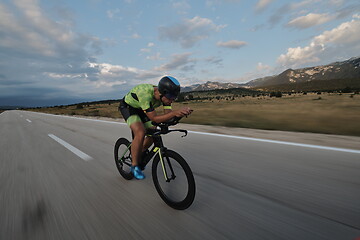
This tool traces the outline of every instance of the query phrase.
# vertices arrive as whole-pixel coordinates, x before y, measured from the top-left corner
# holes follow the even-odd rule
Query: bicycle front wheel
[[[131,172],[131,164],[132,160],[131,155],[131,142],[124,138],[119,138],[116,143],[115,145],[114,152],[115,161],[117,168],[119,172],[125,179],[130,180],[133,178],[133,174]]]
[[[182,210],[186,209],[193,203],[195,196],[195,182],[192,171],[189,166],[186,162],[179,154],[175,152],[170,150],[166,150],[161,159],[158,154],[153,161],[152,168],[152,175],[154,184],[157,191],[160,196],[166,204],[175,209]]]

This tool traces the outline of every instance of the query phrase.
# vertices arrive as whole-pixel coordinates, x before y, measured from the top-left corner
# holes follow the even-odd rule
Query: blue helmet
[[[166,76],[160,79],[158,86],[158,89],[161,94],[170,99],[176,99],[180,92],[180,84],[176,78],[170,76]]]

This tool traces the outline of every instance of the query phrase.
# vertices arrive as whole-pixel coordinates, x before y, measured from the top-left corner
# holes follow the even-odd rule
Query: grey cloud
[[[218,57],[210,57],[206,59],[205,58],[205,62],[207,62],[218,66],[222,66],[223,59]]]
[[[234,49],[238,49],[246,45],[247,45],[247,43],[243,41],[233,40],[232,40],[225,42],[221,42],[221,41],[217,43],[217,46],[222,47]]]
[[[279,8],[270,16],[268,21],[271,27],[280,23],[283,19],[285,17],[289,15],[293,15],[297,10],[304,9],[306,6],[314,12],[329,12],[332,16],[330,20],[335,19],[340,19],[351,16],[351,15],[356,13],[360,11],[360,4],[356,1],[345,1],[341,4],[345,5],[339,9],[337,5],[330,2],[323,1],[319,0],[304,0],[299,2],[287,3],[283,5]],[[290,25],[285,25],[288,26]]]
[[[285,16],[286,15],[290,14],[293,11],[300,8],[307,6],[311,4],[317,4],[315,3],[320,1],[318,0],[304,0],[300,2],[288,3],[285,4],[279,8],[270,16],[269,21],[269,22],[271,26],[272,27],[280,22]]]
[[[273,26],[279,23],[283,18],[285,14],[289,14],[287,13],[292,9],[291,4],[286,4],[276,10],[274,14],[270,16],[269,21],[270,25]]]
[[[259,13],[259,12],[263,12],[274,0],[258,0],[258,1],[255,7],[255,11]]]
[[[357,4],[353,4],[342,8],[337,11],[336,12],[336,18],[338,19],[342,19],[350,16],[354,14],[359,12],[360,10],[360,5],[358,2]]]
[[[0,69],[2,76],[0,79],[0,96],[11,93],[20,96],[24,95],[24,89],[28,88],[32,95],[41,98],[41,94],[46,95],[53,89],[58,88],[65,79],[64,85],[68,84],[70,89],[72,84],[85,79],[94,81],[98,79],[99,69],[95,68],[89,66],[89,62],[96,62],[93,56],[102,52],[102,42],[98,39],[88,35],[75,33],[69,28],[68,19],[64,21],[55,21],[49,18],[44,14],[37,1],[31,1],[17,0],[12,3],[0,3]],[[61,93],[66,95],[73,94],[69,91]],[[34,88],[39,89],[39,91],[33,91]],[[66,11],[61,10],[66,16]]]
[[[287,23],[286,27],[290,27],[302,29],[309,28],[314,26],[323,24],[330,21],[334,19],[334,16],[332,16],[326,13],[322,14],[318,14],[310,13],[306,15],[296,18]]]
[[[169,63],[164,64],[159,67],[155,68],[156,71],[168,71],[177,69],[181,67],[184,67],[186,64],[197,61],[193,59],[190,59],[191,53],[184,53],[182,54],[175,54]]]
[[[225,27],[221,25],[216,25],[209,19],[196,16],[191,19],[186,19],[181,23],[170,26],[165,27],[161,27],[158,29],[159,33],[159,38],[162,40],[169,40],[175,42],[179,42],[183,48],[190,48],[194,46],[198,42],[209,37],[213,32],[216,32]]]
[[[181,68],[180,70],[186,72],[194,71],[195,69],[195,64],[191,64],[193,65],[187,65]]]
[[[288,48],[287,53],[280,55],[277,61],[279,65],[285,68],[292,67],[300,67],[306,64],[315,62],[319,64],[325,63],[323,61],[329,62],[329,59],[338,58],[339,52],[341,52],[341,56],[348,58],[354,56],[353,54],[360,51],[360,35],[355,33],[360,32],[360,17],[355,16],[352,20],[342,23],[338,26],[330,30],[325,31],[312,39],[308,46],[300,47]]]
[[[264,28],[265,28],[266,25],[264,24],[260,24],[256,25],[252,28],[250,30],[251,32],[255,32]]]

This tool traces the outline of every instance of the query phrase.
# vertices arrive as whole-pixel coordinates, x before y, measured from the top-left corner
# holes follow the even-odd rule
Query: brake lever
[[[182,138],[187,136],[188,135],[188,131],[186,130],[175,130],[183,133],[185,134],[182,136],[181,135]]]
[[[187,136],[188,134],[188,133],[185,129],[184,133],[186,133],[182,136],[181,137],[183,138]]]

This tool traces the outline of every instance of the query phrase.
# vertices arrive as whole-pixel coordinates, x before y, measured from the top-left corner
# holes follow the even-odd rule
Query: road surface
[[[195,201],[189,209],[182,211],[171,209],[161,200],[152,183],[150,166],[145,171],[146,179],[142,181],[134,180],[128,181],[122,178],[117,171],[113,158],[113,145],[120,136],[130,138],[129,128],[122,123],[90,120],[21,111],[5,111],[0,116],[0,239],[200,239],[302,239],[344,239],[355,240],[360,238],[360,151],[342,151],[258,141],[190,132],[187,138],[181,138],[180,132],[164,136],[165,145],[181,154],[188,162],[194,173],[197,189]]]

